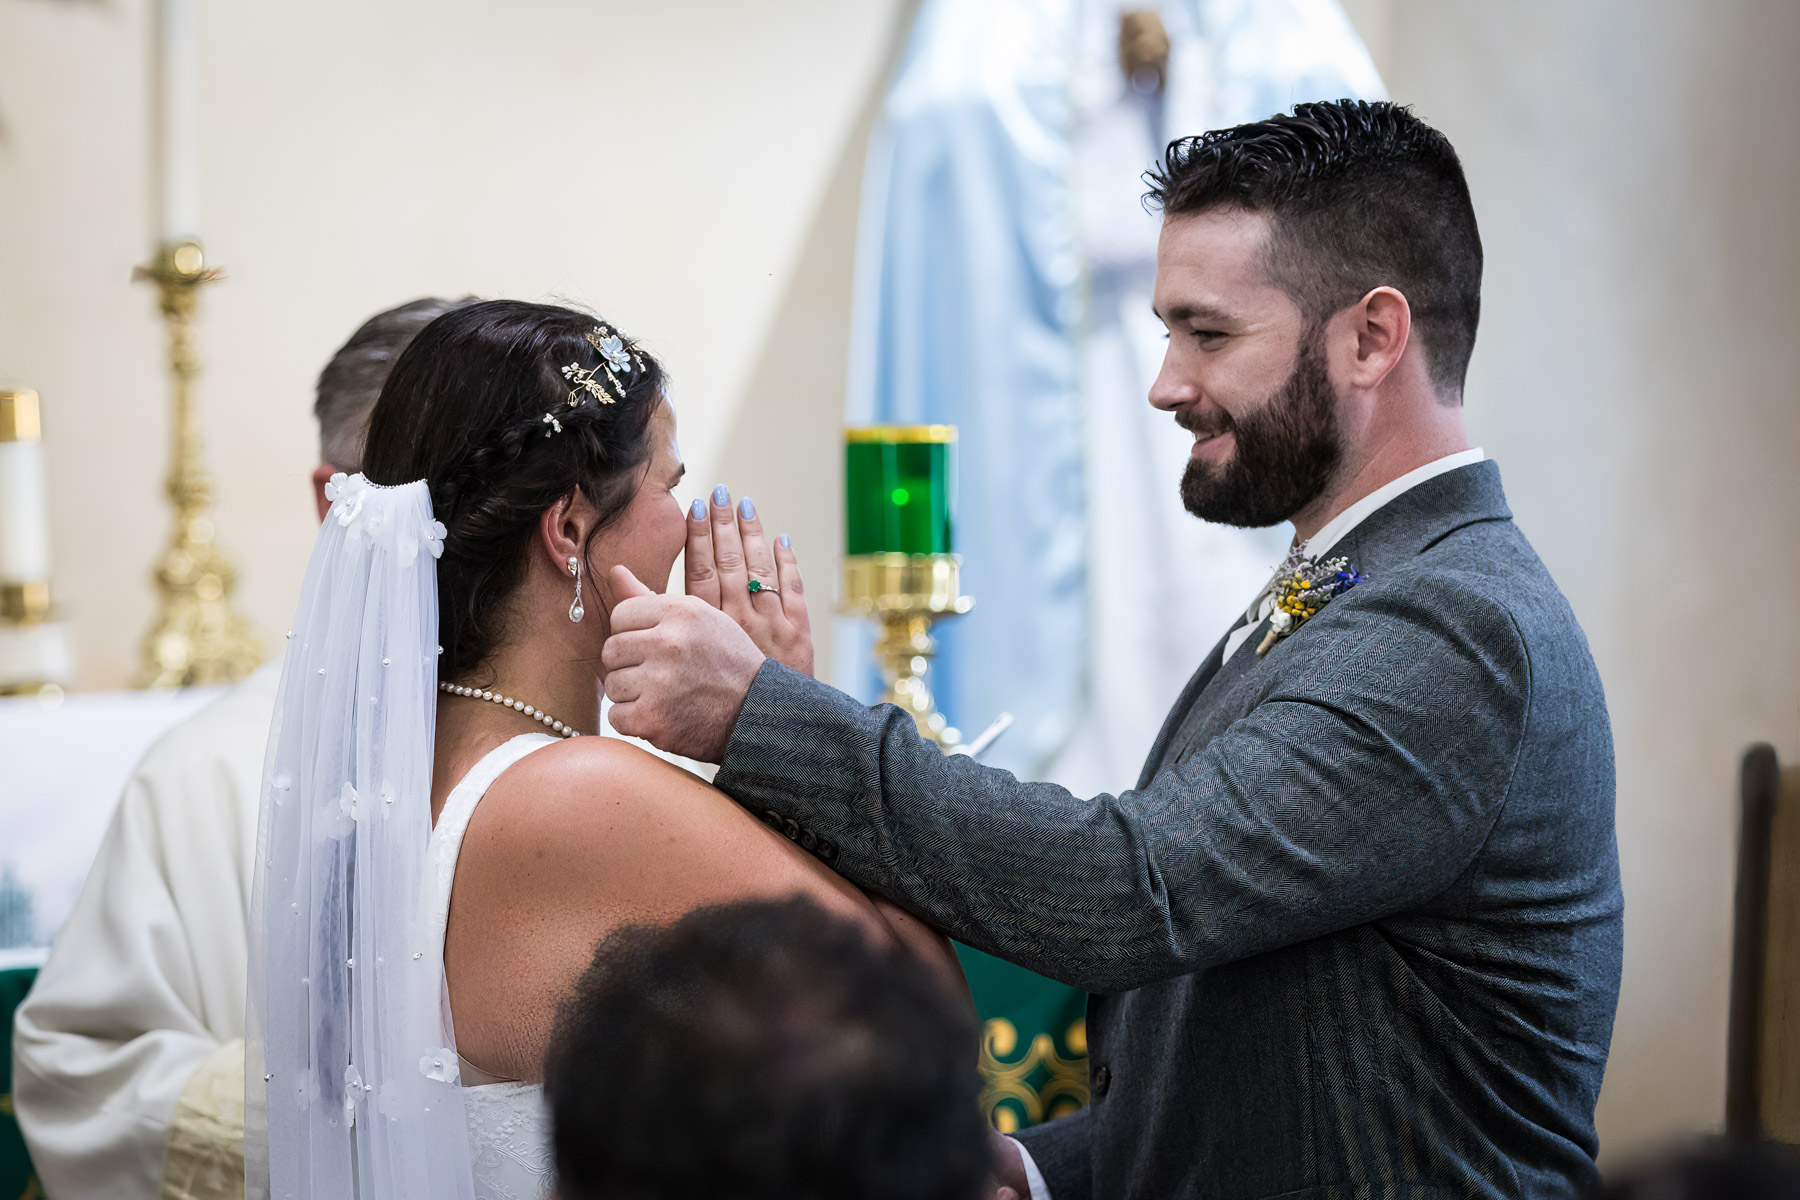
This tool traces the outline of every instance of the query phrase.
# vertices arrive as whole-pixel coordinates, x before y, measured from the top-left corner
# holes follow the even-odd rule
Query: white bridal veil
[[[246,1150],[248,1192],[286,1200],[473,1198],[469,1145],[427,862],[436,698],[438,613],[435,564],[443,539],[424,480],[390,488],[339,474],[326,489],[333,502],[308,567],[292,631],[265,766],[252,908]]]

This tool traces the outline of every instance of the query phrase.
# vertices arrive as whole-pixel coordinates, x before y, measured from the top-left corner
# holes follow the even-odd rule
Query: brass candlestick
[[[960,594],[960,561],[952,554],[877,553],[847,556],[844,567],[844,611],[875,618],[879,629],[874,655],[886,682],[881,701],[897,705],[910,714],[922,735],[948,752],[960,746],[961,735],[936,708],[926,677],[936,646],[929,632],[936,621],[970,612],[975,601]]]
[[[159,597],[158,613],[144,641],[140,687],[175,687],[230,682],[250,673],[263,659],[261,643],[250,623],[235,610],[230,599],[236,572],[216,545],[212,508],[212,481],[203,464],[202,444],[193,409],[192,384],[200,369],[192,335],[199,289],[224,277],[221,271],[207,267],[200,242],[190,239],[162,244],[153,263],[135,269],[133,278],[154,283],[167,327],[172,407],[171,464],[165,488],[176,515],[171,540],[154,568]]]

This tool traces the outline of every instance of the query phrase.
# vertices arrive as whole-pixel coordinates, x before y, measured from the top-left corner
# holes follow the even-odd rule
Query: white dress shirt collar
[[[1367,517],[1400,495],[1436,476],[1486,459],[1484,451],[1478,447],[1447,455],[1423,465],[1393,480],[1358,500],[1328,522],[1299,548],[1309,558],[1320,558]]]

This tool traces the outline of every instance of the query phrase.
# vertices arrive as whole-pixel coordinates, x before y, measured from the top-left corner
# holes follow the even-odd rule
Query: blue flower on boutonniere
[[[1269,618],[1270,628],[1255,651],[1258,656],[1265,655],[1276,642],[1290,635],[1331,601],[1367,578],[1345,556],[1322,561],[1303,559],[1277,579],[1273,587],[1274,607]]]

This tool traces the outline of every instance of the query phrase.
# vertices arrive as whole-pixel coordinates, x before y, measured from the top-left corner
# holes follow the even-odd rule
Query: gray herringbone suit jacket
[[[1575,1197],[1594,1178],[1594,1117],[1620,981],[1622,907],[1615,840],[1613,752],[1602,690],[1583,635],[1558,589],[1509,516],[1496,467],[1486,461],[1432,478],[1372,514],[1336,547],[1370,576],[1259,659],[1250,646],[1222,665],[1216,648],[1175,705],[1135,790],[1088,799],[935,751],[897,708],[869,708],[772,663],[756,677],[716,783],[868,889],[893,898],[965,942],[1090,991],[1091,1109],[1024,1135],[1057,1200],[1124,1197]]]

